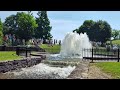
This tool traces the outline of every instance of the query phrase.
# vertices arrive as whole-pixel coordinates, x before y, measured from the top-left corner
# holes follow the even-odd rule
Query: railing
[[[17,46],[10,46],[0,45],[0,51],[15,51]]]
[[[120,50],[118,49],[114,49],[116,50],[112,49],[108,50],[109,49],[101,49],[93,48],[95,49],[91,48],[93,49],[84,49],[82,50],[83,54],[82,52],[83,59],[87,59],[92,60],[93,63],[93,60],[117,60],[117,62],[119,62],[119,58],[120,60],[119,55]]]
[[[107,49],[103,48],[105,49],[91,48],[93,49],[82,49],[81,53],[82,52],[81,56],[82,55],[84,61],[84,59],[87,60],[92,60],[93,63],[93,60],[117,60],[115,61],[119,62],[120,57],[119,53],[120,55],[120,50],[118,49],[113,49],[115,50],[111,49]],[[34,51],[34,48],[20,47],[13,47],[11,48],[16,48],[16,54],[19,55],[23,54],[24,56],[29,57],[27,56],[31,55],[31,51]],[[56,54],[60,53],[60,49],[57,49],[53,48],[55,49],[48,48],[44,48],[43,52],[45,49],[45,51],[51,54]],[[43,50],[39,51],[40,52],[42,52],[42,51]],[[4,46],[3,49],[5,48]]]
[[[28,57],[29,56],[31,55],[31,49],[30,49],[26,47],[17,47],[16,49],[16,53],[19,57],[19,55]]]

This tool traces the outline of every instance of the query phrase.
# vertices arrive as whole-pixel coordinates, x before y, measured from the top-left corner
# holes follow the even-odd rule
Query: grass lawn
[[[46,45],[48,44],[42,44],[40,47],[44,49],[48,52],[53,54],[61,52],[60,51],[60,47],[62,46],[58,45],[53,45],[53,47],[51,46]]]
[[[115,44],[120,45],[120,40],[113,40],[112,43]]]
[[[96,63],[91,63],[91,65],[94,65],[101,68],[102,71],[109,74],[110,75],[115,79],[120,79],[120,63],[118,62],[100,62]]]
[[[17,56],[15,51],[0,51],[0,61],[4,61],[13,60],[21,59],[23,57]]]
[[[112,40],[112,44],[115,44],[120,45],[120,40]],[[110,41],[107,41],[107,43],[110,43]]]

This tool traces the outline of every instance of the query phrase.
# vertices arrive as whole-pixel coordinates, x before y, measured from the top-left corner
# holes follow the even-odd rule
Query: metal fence
[[[83,59],[85,59],[92,60],[93,63],[93,60],[111,60],[115,60],[119,62],[120,57],[119,59],[120,56],[119,54],[120,52],[120,50],[118,49],[108,49],[110,50],[106,49],[102,49],[94,48],[95,49],[91,48],[93,49],[83,49],[82,52]]]
[[[107,48],[101,49],[97,48],[94,48],[90,49],[82,49],[82,54],[81,54],[83,58],[83,60],[92,60],[93,63],[93,60],[113,60],[119,62],[120,56],[120,50],[118,49],[105,49]],[[14,48],[16,50],[16,54],[18,55],[22,55],[21,54],[27,57],[31,55],[31,51],[37,51],[33,49],[35,48],[20,47],[13,47],[12,46],[12,50]],[[56,54],[60,53],[60,50],[58,49],[54,49],[44,48],[46,49],[41,50],[43,49],[39,50],[39,52],[44,52],[42,51],[47,52],[48,52],[52,54]],[[4,48],[6,51],[6,47],[2,47],[1,49],[3,49],[0,51],[4,51]],[[11,48],[10,46],[9,48]]]
[[[83,60],[92,60],[93,63],[93,60],[111,60],[118,61],[118,63],[120,58],[118,57],[120,57],[119,52],[120,54],[120,50],[118,49],[107,49],[105,48],[101,49],[97,48],[94,48],[90,49],[82,49],[81,53],[82,52],[81,54],[83,58]],[[60,50],[58,49],[44,48],[46,52],[53,54],[59,54],[60,52]]]
[[[31,55],[31,49],[30,49],[26,47],[17,47],[16,50],[16,55],[21,56],[26,56],[27,57]]]

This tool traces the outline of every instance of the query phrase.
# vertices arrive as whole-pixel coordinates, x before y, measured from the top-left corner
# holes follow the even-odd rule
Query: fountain
[[[63,79],[67,78],[70,74],[75,68],[75,66],[58,67],[53,67],[47,64],[41,63],[32,67],[26,68],[24,68],[19,71],[8,72],[8,74],[7,72],[8,78],[21,79]],[[84,56],[82,52],[82,49],[88,49],[92,48],[92,46],[86,33],[82,34],[82,32],[80,35],[76,33],[74,33],[70,32],[72,33],[67,33],[67,34],[64,39],[61,46],[61,50],[59,54],[50,55],[48,58],[48,62],[50,60],[61,60],[65,62],[64,60],[66,60],[64,59],[70,60],[70,58],[72,58],[72,62],[75,58],[82,58],[82,56]]]
[[[92,46],[86,33],[82,34],[84,33],[80,33],[80,35],[76,33],[70,32],[68,32],[63,40],[61,47],[61,49],[60,54],[55,55],[57,54],[55,54],[50,56],[49,59],[60,60],[58,59],[62,59],[65,58],[63,59],[68,58],[81,58],[85,56],[85,52],[84,54],[83,49],[91,49],[92,47]],[[91,55],[91,52],[89,52],[89,55]]]

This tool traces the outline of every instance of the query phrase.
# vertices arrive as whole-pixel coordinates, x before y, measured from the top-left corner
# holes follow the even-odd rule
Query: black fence
[[[26,47],[16,47],[16,54],[19,56],[26,56],[27,57],[31,55],[31,49]]]
[[[6,46],[2,45],[4,46],[1,45],[0,47],[0,51],[16,51],[16,54],[19,56],[26,56],[26,57],[30,56],[32,50],[33,51],[38,51],[38,49],[34,47],[30,47],[22,46]],[[41,48],[41,50],[42,50],[42,49]]]
[[[0,47],[0,51],[16,51],[16,48],[25,48],[28,46],[7,46],[1,45]],[[33,51],[46,51],[41,48],[32,47],[27,47],[30,49]]]
[[[16,47],[18,46],[10,46],[0,45],[0,51],[16,51]]]
[[[110,60],[111,60],[119,62],[120,57],[119,53],[120,55],[120,50],[118,49],[107,49],[105,48],[101,49],[97,48],[93,48],[91,49],[83,49],[81,50],[81,54],[83,58],[83,60],[91,60],[93,63],[93,60],[107,60],[105,61]],[[46,52],[50,53],[51,54],[59,54],[60,52],[60,50],[58,49],[44,48]]]
[[[107,49],[103,48],[105,49],[91,48],[93,49],[84,49],[80,52],[82,52],[81,56],[82,54],[83,60],[91,60],[93,63],[93,60],[113,60],[119,62],[120,56],[120,50],[118,49]],[[31,51],[47,52],[48,52],[52,54],[56,54],[60,53],[60,50],[58,49],[50,49],[48,48],[42,49],[40,47],[39,51],[37,48],[33,47],[20,47],[16,46],[12,47],[0,46],[0,51],[16,51],[16,54],[19,55],[26,56],[27,57],[31,55]]]
[[[118,63],[120,58],[120,57],[119,53],[120,55],[120,50],[118,49],[101,49],[93,48],[95,49],[91,48],[93,49],[83,49],[82,51],[82,55],[83,59],[85,59],[92,60],[93,63],[93,60],[113,60],[115,61],[115,59]]]

